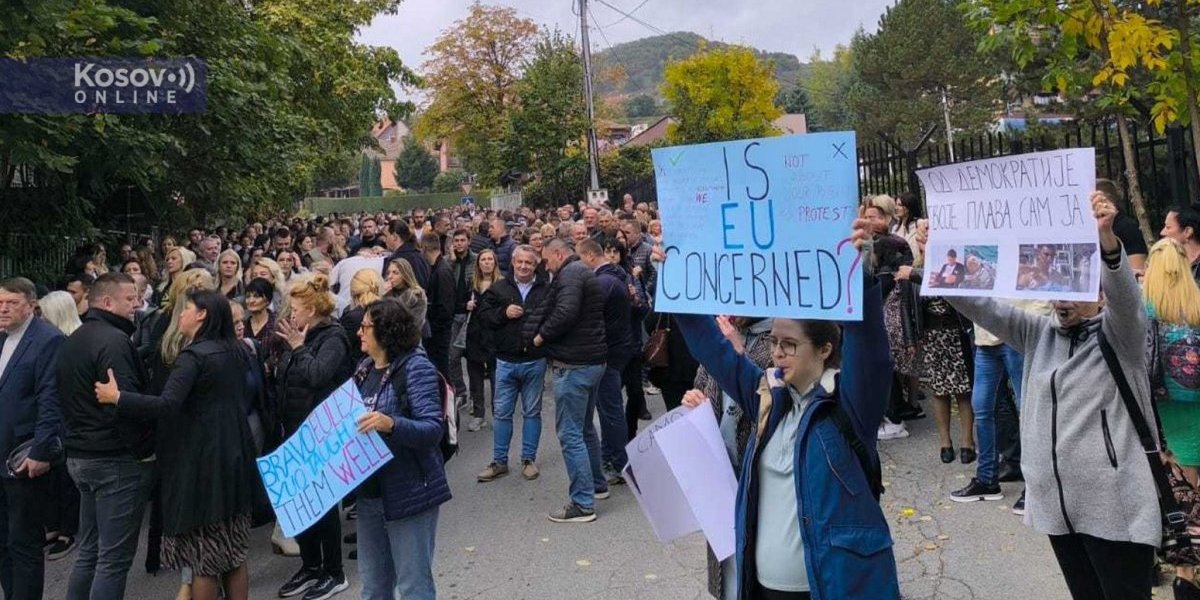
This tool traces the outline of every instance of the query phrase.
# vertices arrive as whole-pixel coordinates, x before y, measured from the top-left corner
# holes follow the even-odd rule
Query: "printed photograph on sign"
[[[965,245],[964,250],[966,270],[961,287],[965,289],[984,290],[993,290],[996,284],[997,270],[999,255],[999,247],[995,245]]]
[[[1081,293],[1088,291],[1092,286],[1093,263],[1097,258],[1097,244],[1046,244],[1024,244],[1019,247],[1019,261],[1017,289],[1024,291],[1073,292]]]
[[[926,261],[937,261],[936,268],[931,269],[930,276],[926,283],[929,288],[956,288],[961,287],[966,275],[966,266],[961,260],[964,256],[963,247],[958,245],[935,245],[928,248]]]

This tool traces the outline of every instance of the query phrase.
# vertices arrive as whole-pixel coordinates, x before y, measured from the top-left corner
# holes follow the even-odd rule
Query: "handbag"
[[[668,366],[669,362],[668,339],[670,330],[669,327],[663,327],[665,315],[659,315],[655,328],[650,334],[643,352],[643,359],[645,364],[654,368],[660,368]]]
[[[1200,565],[1200,493],[1185,477],[1182,470],[1170,452],[1164,448],[1161,452],[1156,445],[1145,417],[1138,404],[1113,349],[1106,339],[1101,328],[1098,337],[1101,351],[1119,391],[1126,409],[1130,415],[1142,446],[1145,452],[1158,493],[1163,523],[1163,538],[1158,553],[1163,562],[1178,565]]]
[[[467,335],[472,313],[468,313],[467,319],[463,323],[459,330],[457,335],[452,342],[452,347],[457,349],[464,350],[466,349]]]

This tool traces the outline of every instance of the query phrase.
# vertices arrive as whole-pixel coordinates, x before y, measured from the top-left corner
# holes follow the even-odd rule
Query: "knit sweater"
[[[1149,384],[1143,344],[1147,325],[1139,288],[1125,255],[1117,266],[1102,265],[1102,286],[1108,303],[1102,313],[1069,330],[1061,327],[1057,315],[1041,316],[988,298],[947,298],[958,311],[1024,355],[1023,402],[1021,413],[1022,468],[1027,490],[1025,523],[1048,535],[1080,533],[1107,540],[1126,541],[1157,546],[1161,543],[1162,528],[1155,484],[1132,421],[1102,355],[1097,334],[1102,329],[1125,372],[1143,413],[1152,419]]]

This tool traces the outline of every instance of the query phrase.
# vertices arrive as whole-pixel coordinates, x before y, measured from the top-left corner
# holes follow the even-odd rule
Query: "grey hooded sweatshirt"
[[[1062,328],[1056,314],[1043,317],[988,298],[947,298],[961,314],[992,333],[1024,355],[1023,396],[1021,419],[1022,468],[1027,490],[1025,523],[1041,533],[1052,535],[1079,533],[1109,540],[1160,546],[1162,529],[1157,493],[1145,453],[1100,350],[1097,333],[1101,328],[1115,352],[1144,415],[1154,428],[1144,346],[1147,325],[1140,289],[1123,253],[1118,264],[1101,263],[1101,278],[1108,305],[1099,315],[1071,329]]]

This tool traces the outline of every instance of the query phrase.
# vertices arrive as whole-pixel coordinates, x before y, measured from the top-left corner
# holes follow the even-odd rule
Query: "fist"
[[[708,401],[708,399],[700,390],[692,389],[685,393],[682,400],[682,404],[690,408],[695,408]]]
[[[516,305],[509,305],[506,309],[505,314],[507,318],[512,319],[517,319],[523,316],[523,307]]]

